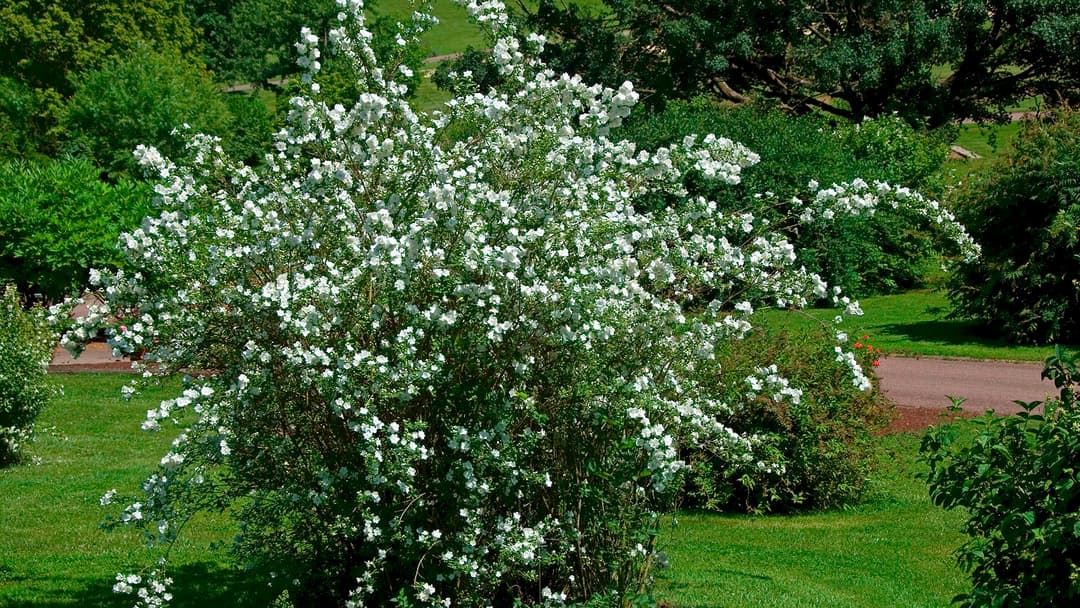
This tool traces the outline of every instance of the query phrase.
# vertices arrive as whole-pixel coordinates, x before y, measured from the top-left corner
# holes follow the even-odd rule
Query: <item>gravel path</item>
[[[927,358],[884,357],[877,371],[884,393],[899,406],[941,409],[950,404],[949,395],[966,398],[962,408],[977,414],[991,408],[1002,414],[1023,411],[1014,401],[1041,401],[1057,392],[1051,381],[1040,379],[1043,365],[1038,363]]]

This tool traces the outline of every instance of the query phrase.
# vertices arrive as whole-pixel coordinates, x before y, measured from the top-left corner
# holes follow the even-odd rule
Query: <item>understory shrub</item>
[[[957,195],[956,211],[988,253],[981,260],[959,265],[950,281],[950,297],[957,316],[979,320],[989,332],[1017,343],[1070,343],[1080,341],[1080,253],[1080,113],[1066,111],[1050,122],[1031,122],[1018,136],[1011,150]]]
[[[231,118],[225,96],[203,68],[175,51],[159,51],[143,46],[130,53],[109,60],[99,69],[73,76],[74,92],[61,111],[60,126],[66,142],[66,152],[84,156],[106,170],[114,179],[120,176],[141,177],[132,152],[138,144],[152,145],[177,158],[184,148],[184,138],[176,131],[186,124],[194,131],[227,133]]]
[[[43,315],[23,309],[18,291],[11,285],[3,285],[0,289],[0,466],[8,465],[18,460],[22,445],[32,437],[34,423],[39,413],[53,395],[53,391],[46,381],[47,366],[56,343]]]
[[[722,202],[727,210],[749,210],[759,214],[772,214],[779,222],[792,216],[792,208],[786,204],[794,197],[802,199],[815,195],[810,182],[826,185],[848,182],[856,178],[898,184],[932,194],[940,194],[943,188],[938,171],[946,157],[947,147],[944,138],[919,133],[896,116],[885,116],[855,124],[837,123],[815,115],[796,116],[760,106],[726,106],[701,98],[688,102],[672,101],[660,112],[635,114],[624,136],[647,148],[671,144],[694,132],[718,132],[739,141],[761,155],[761,162],[743,174],[739,184],[692,181],[691,189]],[[777,225],[777,229],[790,229],[789,237],[798,247],[801,262],[852,297],[899,291],[917,286],[937,259],[933,225],[918,221],[902,210],[884,208],[873,214],[838,218],[834,221],[803,226]],[[766,191],[776,196],[760,198]]]
[[[0,283],[14,283],[25,296],[40,295],[47,300],[58,301],[71,292],[89,286],[89,271],[93,268],[118,268],[123,256],[116,248],[120,232],[135,229],[150,209],[150,186],[126,180],[111,184],[101,181],[99,170],[86,160],[72,159],[35,163],[15,162],[0,164]]]
[[[553,73],[535,58],[545,42],[535,35],[519,42],[500,2],[466,3],[470,13],[491,35],[492,58],[506,80],[501,89],[455,97],[437,113],[415,114],[394,70],[385,70],[370,45],[361,1],[339,0],[341,25],[327,33],[330,48],[354,66],[360,93],[352,105],[327,104],[317,80],[322,39],[306,30],[296,46],[309,87],[294,99],[267,163],[252,168],[228,159],[212,137],[193,136],[187,162],[176,165],[152,148],[139,149],[142,164],[157,171],[160,214],[121,239],[128,266],[96,275],[104,298],[62,338],[71,349],[104,324],[117,351],[145,350],[148,375],[189,372],[183,393],[148,412],[144,427],[152,431],[177,423],[178,438],[137,495],[124,497],[114,523],[138,527],[163,552],[159,567],[117,577],[115,591],[135,594],[140,605],[159,605],[169,598],[167,549],[190,518],[204,510],[227,511],[241,523],[232,551],[247,571],[296,606],[386,606],[628,605],[648,598],[660,515],[671,507],[685,468],[678,449],[689,444],[736,461],[749,459],[756,441],[722,422],[756,390],[741,383],[737,394],[715,380],[717,349],[751,331],[749,293],[783,307],[830,295],[851,314],[859,307],[800,266],[791,244],[762,217],[721,211],[717,202],[685,191],[685,173],[733,183],[758,157],[743,146],[720,136],[689,137],[652,153],[610,138],[638,99],[630,82],[612,90]],[[974,254],[967,236],[936,205],[905,189],[855,182],[818,191],[799,211],[807,223],[901,203],[939,219]],[[862,389],[870,385],[849,348],[830,351]],[[652,195],[676,198],[681,204],[652,212],[637,210],[635,202]],[[429,21],[421,17],[403,30],[403,54]],[[66,322],[69,304],[52,309],[56,322]],[[759,390],[773,390],[781,379],[768,376]]]
[[[785,511],[797,509],[826,509],[854,502],[863,494],[875,454],[874,441],[892,417],[892,405],[880,392],[876,377],[870,373],[871,389],[853,386],[848,367],[836,358],[834,348],[823,333],[771,334],[756,329],[742,340],[728,342],[719,350],[720,372],[714,381],[732,391],[728,402],[741,403],[723,422],[739,434],[756,437],[752,460],[731,462],[727,456],[714,454],[695,445],[685,445],[682,456],[689,466],[684,506],[725,511]],[[873,371],[881,354],[864,337],[850,346],[862,368]],[[790,387],[799,387],[796,398],[775,379],[771,391],[758,389],[776,377],[783,378]],[[754,391],[754,399],[740,399],[739,392]]]
[[[989,413],[962,426],[954,424],[933,428],[922,441],[921,451],[930,468],[927,479],[934,503],[947,509],[964,508],[968,514],[963,530],[971,537],[955,552],[960,566],[971,573],[973,589],[953,600],[963,606],[1006,608],[1075,606],[1080,599],[1080,410],[1076,394],[1079,378],[1075,358],[1058,348],[1056,354],[1048,359],[1042,377],[1051,379],[1060,391],[1058,396],[1043,403],[1044,414],[1033,412],[1040,402],[1024,403],[1025,411],[1016,415],[1001,417]]]

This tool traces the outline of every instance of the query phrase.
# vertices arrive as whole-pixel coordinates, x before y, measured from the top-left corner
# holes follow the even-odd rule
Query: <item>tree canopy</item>
[[[1072,0],[813,0],[802,2],[727,0],[687,0],[676,2],[645,2],[637,0],[602,0],[606,10],[590,12],[571,2],[557,5],[555,0],[543,0],[526,19],[558,43],[551,45],[551,60],[560,67],[612,84],[630,78],[656,100],[708,92],[738,101],[762,93],[797,111],[816,108],[854,120],[895,111],[935,126],[955,117],[987,116],[1014,99],[1040,94],[1050,101],[1077,97],[1080,80],[1080,4]]]
[[[35,89],[56,91],[65,98],[73,89],[68,76],[76,72],[100,68],[108,58],[131,51],[142,44],[171,48],[193,56],[198,46],[196,34],[183,10],[183,0],[83,0],[79,2],[62,2],[55,0],[8,0],[0,10],[0,75],[11,77]]]

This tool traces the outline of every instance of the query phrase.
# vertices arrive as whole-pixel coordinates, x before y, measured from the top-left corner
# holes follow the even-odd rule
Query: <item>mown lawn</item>
[[[684,608],[786,606],[946,606],[950,597],[963,589],[963,578],[953,566],[948,552],[960,542],[957,517],[930,506],[923,484],[913,478],[917,437],[888,437],[882,467],[873,475],[873,490],[867,502],[847,510],[800,516],[721,516],[683,512],[663,543],[674,567],[661,575],[657,597]],[[132,492],[167,449],[169,435],[148,435],[138,429],[146,410],[177,389],[174,382],[124,403],[118,395],[126,376],[82,374],[53,377],[65,386],[65,396],[49,406],[40,419],[39,438],[29,451],[38,462],[0,471],[0,606],[34,608],[70,606],[131,606],[131,598],[111,593],[112,578],[119,572],[130,572],[147,565],[149,556],[138,537],[124,532],[106,533],[97,528],[106,511],[99,506],[100,495],[111,488]],[[176,606],[265,606],[272,599],[246,585],[242,575],[230,569],[223,553],[208,549],[212,540],[230,540],[233,531],[223,515],[196,520],[173,553]]]
[[[151,560],[139,536],[122,531],[107,534],[98,527],[107,511],[98,504],[103,493],[114,487],[131,495],[165,452],[172,437],[166,434],[149,435],[138,428],[148,409],[176,391],[177,382],[157,388],[127,403],[119,398],[119,389],[131,376],[82,374],[53,376],[53,381],[64,385],[64,396],[50,404],[39,419],[37,442],[28,451],[36,462],[0,471],[0,606],[27,608],[74,606],[132,606],[132,598],[112,594],[112,578],[119,572],[136,572]],[[251,593],[225,568],[224,556],[207,549],[211,541],[232,538],[225,520],[205,518],[186,529],[187,539],[172,553],[180,567],[172,572],[179,585],[195,591],[177,596],[176,606],[225,606]]]
[[[671,530],[668,547],[672,569],[660,577],[657,596],[680,608],[889,608],[948,606],[952,597],[965,590],[966,579],[953,562],[950,552],[962,542],[959,513],[941,511],[930,503],[924,483],[914,476],[921,469],[916,459],[919,438],[912,434],[884,438],[881,464],[872,477],[873,489],[864,503],[844,510],[804,515],[737,516],[683,513],[678,519],[678,526]]]
[[[1054,346],[1013,346],[999,339],[986,336],[975,322],[947,318],[950,308],[948,300],[943,292],[931,290],[917,290],[894,295],[868,297],[859,301],[865,315],[850,320],[839,326],[853,338],[860,339],[865,335],[870,337],[865,341],[889,354],[912,356],[958,357],[1023,361],[1043,361],[1054,352]],[[837,311],[832,309],[813,309],[793,311],[768,310],[761,313],[760,322],[778,331],[795,331],[814,326],[831,326]],[[1069,350],[1076,350],[1078,346],[1072,345]]]

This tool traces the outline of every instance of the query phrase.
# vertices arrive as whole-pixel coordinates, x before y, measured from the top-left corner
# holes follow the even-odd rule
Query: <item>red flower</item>
[[[862,348],[862,344],[861,342],[857,342],[854,344],[854,348]]]
[[[873,366],[876,367],[880,366],[880,360],[874,360],[872,363]]]

